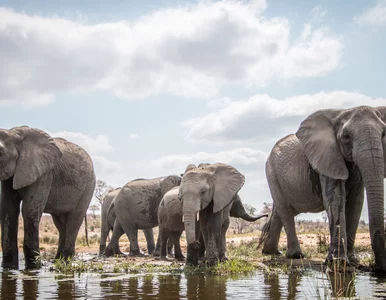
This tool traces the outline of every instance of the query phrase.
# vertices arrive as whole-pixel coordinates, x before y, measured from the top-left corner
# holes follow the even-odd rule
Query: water
[[[124,274],[112,273],[106,274],[88,273],[65,275],[50,271],[46,267],[39,271],[1,271],[1,299],[208,299],[212,300],[217,299],[330,299],[333,291],[337,291],[343,287],[343,296],[359,297],[361,299],[368,299],[375,298],[386,299],[386,278],[377,278],[365,273],[357,275],[353,278],[348,277],[345,281],[331,283],[324,273],[311,270],[303,273],[277,274],[260,271],[252,276],[234,278],[223,276],[190,276],[182,274],[175,275],[167,274]]]

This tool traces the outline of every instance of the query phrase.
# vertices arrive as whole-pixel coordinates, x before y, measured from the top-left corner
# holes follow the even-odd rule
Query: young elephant
[[[56,258],[62,257],[67,258],[73,256],[75,252],[75,243],[78,232],[85,216],[95,188],[95,176],[92,160],[84,149],[72,143],[60,138],[53,138],[43,131],[25,126],[9,129],[0,129],[0,169],[1,191],[0,217],[2,234],[1,238],[3,257],[2,268],[18,268],[19,262],[17,242],[19,213],[22,200],[22,214],[24,222],[24,241],[23,246],[26,269],[40,268],[39,250],[39,223],[43,213],[50,213],[59,232],[59,243]]]
[[[131,254],[134,256],[140,256],[144,255],[140,252],[138,242],[138,229],[151,229],[158,225],[158,219],[157,214],[158,208],[163,196],[172,188],[179,185],[182,177],[174,175],[152,179],[135,180],[127,183],[119,192],[113,201],[116,218],[111,239],[105,250],[105,255],[108,256],[114,255],[114,248],[123,232],[127,235],[130,242]]]
[[[200,167],[189,165],[183,176],[179,191],[179,198],[182,200],[184,221],[188,246],[187,260],[187,264],[192,265],[197,265],[198,261],[198,252],[200,244],[196,236],[196,216],[199,212],[199,225],[204,240],[206,253],[206,259],[211,266],[219,261],[226,260],[226,232],[229,226],[229,222],[230,212],[235,196],[244,184],[244,176],[237,170],[233,167],[222,163],[204,164]]]
[[[159,232],[161,245],[161,258],[166,259],[166,242],[171,239],[173,240],[175,251],[175,258],[179,260],[184,260],[184,257],[181,251],[180,244],[180,239],[181,235],[184,230],[183,215],[183,208],[181,200],[178,197],[179,187],[176,187],[166,193],[161,202],[158,211]],[[255,217],[248,215],[241,202],[239,195],[237,194],[234,198],[230,212],[230,216],[240,218],[247,221],[252,222],[267,216],[266,214]],[[196,238],[197,240],[201,239],[200,243],[203,243],[202,236],[199,231],[199,225],[196,223]],[[202,257],[205,251],[205,245],[201,245],[200,255]]]
[[[114,199],[121,189],[122,188],[117,188],[103,195],[101,211],[101,228],[100,247],[99,251],[100,255],[104,254],[106,247],[106,241],[110,231],[113,231],[114,223],[116,219],[116,216],[113,202]],[[147,229],[143,231],[147,242],[148,254],[152,254],[155,248],[154,243],[153,229]],[[117,239],[115,244],[111,246],[113,250],[113,255],[126,255],[120,250],[118,241]],[[124,233],[120,227],[121,235]],[[141,180],[140,178],[135,180]]]

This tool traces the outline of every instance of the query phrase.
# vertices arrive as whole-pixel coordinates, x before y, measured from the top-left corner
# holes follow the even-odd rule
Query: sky
[[[245,175],[246,181],[240,192],[243,201],[261,210],[264,202],[272,202],[264,172],[266,158],[277,140],[296,131],[301,121],[316,110],[324,108],[346,108],[359,105],[386,106],[385,62],[386,36],[386,0],[370,1],[297,0],[209,1],[159,0],[136,1],[122,0],[100,1],[93,0],[37,1],[0,0],[0,89],[1,129],[24,125],[42,129],[54,136],[63,137],[85,148],[93,159],[97,177],[116,187],[138,177],[150,178],[181,173],[189,163],[222,162],[232,165]],[[320,214],[302,214],[299,218],[318,219]],[[366,204],[361,217],[368,221]]]

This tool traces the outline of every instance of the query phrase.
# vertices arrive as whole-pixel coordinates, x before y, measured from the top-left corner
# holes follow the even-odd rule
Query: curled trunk
[[[244,220],[249,222],[253,222],[263,217],[267,217],[268,215],[269,214],[265,214],[257,216],[252,216],[250,215],[246,212],[244,207],[238,194],[233,198],[232,208],[231,206],[230,215],[231,217],[240,218]]]

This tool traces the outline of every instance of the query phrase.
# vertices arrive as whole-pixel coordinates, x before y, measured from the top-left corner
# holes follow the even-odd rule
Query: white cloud
[[[319,109],[330,108],[347,108],[360,105],[381,106],[386,103],[386,99],[380,98],[374,98],[355,92],[336,91],[330,92],[322,92],[324,91],[312,95],[308,94],[291,97],[280,100],[272,98],[267,95],[257,95],[245,101],[235,101],[231,102],[219,110],[185,122],[183,125],[189,129],[188,139],[195,141],[212,141],[221,143],[226,142],[258,142],[270,140],[276,140],[286,134],[292,133],[296,131],[301,121],[309,114]]]
[[[340,39],[323,28],[314,30],[307,25],[303,34],[294,42],[290,42],[290,25],[286,18],[263,17],[266,1],[245,2],[226,0],[217,2],[202,1],[195,4],[160,10],[131,22],[120,22],[89,25],[83,21],[52,17],[31,16],[0,7],[0,75],[1,105],[28,103],[32,105],[42,105],[51,102],[58,92],[85,92],[97,89],[107,90],[122,98],[133,99],[164,93],[207,98],[215,96],[222,86],[229,83],[256,86],[262,86],[274,78],[296,78],[325,75],[338,67],[343,44]]]
[[[374,26],[386,24],[386,0],[379,0],[375,6],[371,7],[364,11],[361,15],[357,16],[354,17],[354,21],[358,23],[358,24],[367,25],[376,25]]]
[[[63,132],[50,133],[51,136],[56,137],[60,137],[68,140],[84,148],[89,154],[105,153],[114,152],[114,146],[110,145],[108,137],[104,135],[97,135],[95,138],[85,134],[78,132],[61,131]]]
[[[327,10],[322,7],[321,5],[314,6],[310,13],[311,15],[312,21],[317,22],[321,21],[327,14]]]
[[[102,156],[96,155],[91,155],[92,158],[97,176],[97,178],[108,178],[109,175],[116,172],[120,170],[120,166],[119,163],[109,160],[106,158]]]
[[[220,162],[235,166],[243,166],[243,168],[254,168],[264,163],[267,157],[267,154],[259,150],[254,150],[250,148],[237,148],[235,149],[226,151],[207,153],[209,152],[200,152],[193,154],[182,154],[166,156],[151,161],[150,164],[153,167],[168,170],[173,170],[180,173],[184,171],[187,165],[193,163],[197,165],[201,163],[213,163]]]
[[[135,139],[139,138],[139,135],[134,133],[130,133],[132,134],[129,134],[129,139]]]

